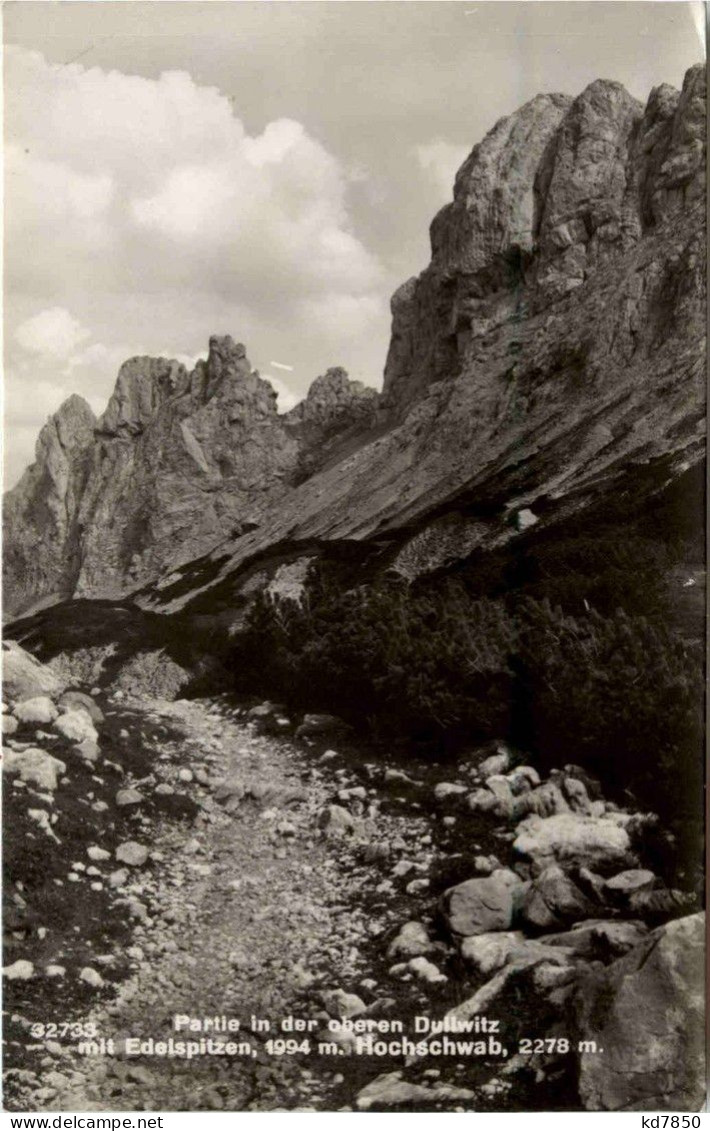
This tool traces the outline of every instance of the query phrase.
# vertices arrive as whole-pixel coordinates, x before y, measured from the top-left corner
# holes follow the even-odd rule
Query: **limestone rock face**
[[[288,413],[285,419],[287,425],[300,440],[297,482],[308,478],[324,465],[351,438],[362,438],[375,423],[379,397],[375,390],[357,381],[351,381],[343,368],[332,368],[313,382],[306,397]]]
[[[466,308],[480,298],[516,280],[522,264],[533,250],[535,173],[547,145],[572,101],[565,95],[539,95],[514,114],[498,122],[482,142],[476,146],[457,173],[453,202],[440,211],[431,225],[432,265],[417,279],[409,279],[392,298],[392,338],[385,370],[386,402],[396,408],[412,403],[432,382],[453,376],[459,366],[458,336],[468,316]]]
[[[704,194],[705,70],[698,65],[687,72],[681,94],[666,84],[652,91],[645,109],[618,83],[597,79],[574,101],[563,95],[540,95],[498,124],[472,152],[457,173],[453,202],[440,211],[431,228],[432,262],[420,277],[408,281],[392,298],[393,335],[385,373],[384,402],[399,415],[436,381],[453,379],[466,371],[470,343],[528,309],[544,308],[584,284],[596,271],[628,254],[646,232],[673,213],[699,202]]]
[[[79,554],[76,523],[81,498],[86,482],[96,419],[89,405],[80,396],[71,396],[40,431],[35,450],[35,463],[28,468],[15,488],[5,495],[3,516],[4,530],[5,607],[9,611],[32,603],[38,596],[61,597],[70,595],[79,567]]]
[[[606,970],[591,967],[577,994],[578,1021],[583,1040],[595,1040],[604,1053],[582,1053],[579,1080],[580,1095],[587,1110],[700,1111],[704,1096],[705,1063],[704,1040],[704,975],[705,915],[699,914],[673,921],[656,930]]]
[[[658,86],[643,107],[616,83],[597,80],[576,98],[541,94],[497,125],[472,152],[457,175],[453,199],[432,222],[432,263],[394,294],[392,335],[381,398],[332,369],[316,381],[305,402],[281,416],[271,387],[252,371],[243,348],[228,338],[212,339],[208,359],[189,374],[175,362],[137,359],[123,367],[113,399],[92,436],[61,454],[62,474],[48,475],[43,456],[6,500],[6,606],[11,613],[51,595],[124,596],[153,612],[211,614],[215,604],[233,608],[285,568],[301,579],[309,562],[336,544],[409,580],[484,554],[512,552],[516,539],[544,539],[567,524],[621,509],[636,515],[664,493],[694,482],[705,451],[705,74],[701,65],[688,71],[681,91]]]
[[[392,339],[375,427],[262,512],[262,522],[182,572],[178,583],[143,593],[139,600],[154,611],[205,610],[215,597],[231,601],[248,582],[255,556],[275,573],[286,560],[295,568],[294,548],[301,542],[305,558],[338,541],[364,557],[387,543],[387,568],[409,579],[511,547],[518,538],[546,538],[554,528],[623,504],[635,516],[664,492],[694,480],[705,454],[705,240],[703,134],[704,73],[693,67],[680,93],[664,87],[652,92],[645,109],[614,83],[595,82],[574,101],[556,95],[534,100],[492,131],[464,164],[457,178],[453,202],[433,221],[431,263],[422,275],[403,284],[393,298]]]
[[[349,379],[343,369],[333,369],[315,382],[306,400],[288,415],[279,416],[275,390],[252,369],[243,346],[228,336],[211,338],[208,357],[190,373],[180,363],[162,358],[136,357],[122,365],[113,394],[99,421],[81,398],[71,397],[43,429],[37,447],[35,463],[5,499],[5,606],[11,612],[28,609],[38,599],[56,600],[73,595],[115,597],[212,548],[226,537],[257,525],[262,508],[312,472],[311,445],[322,455],[337,445],[340,434],[370,418],[379,394]]]

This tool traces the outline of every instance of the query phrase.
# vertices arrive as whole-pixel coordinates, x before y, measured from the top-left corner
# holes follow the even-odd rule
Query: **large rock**
[[[33,785],[44,791],[52,792],[56,790],[59,776],[66,772],[66,764],[52,755],[39,748],[30,747],[22,751],[8,750],[3,754],[3,771],[11,775],[18,774],[21,780]]]
[[[520,921],[526,929],[532,933],[542,933],[558,930],[567,925],[588,918],[598,909],[558,865],[550,865],[535,878],[521,899],[518,914]]]
[[[595,1041],[599,1051],[582,1053],[579,1070],[579,1091],[586,1109],[596,1111],[700,1111],[705,1097],[705,916],[700,914],[670,922],[656,930],[622,958],[603,971],[589,970],[575,998],[580,1039]]]
[[[469,936],[484,934],[493,931],[505,931],[509,929],[513,920],[515,895],[520,893],[524,886],[517,874],[506,869],[498,869],[489,876],[471,879],[447,890],[442,897],[441,909],[449,930],[456,935]]]
[[[574,954],[573,948],[561,945],[553,948],[546,940],[529,940],[519,931],[488,934],[464,938],[461,944],[461,956],[474,970],[483,975],[490,975],[511,964],[521,968],[529,964],[546,961],[556,965],[567,965],[568,958]]]
[[[62,688],[61,680],[52,670],[38,661],[14,641],[5,639],[2,643],[2,679],[4,696],[12,701],[26,700],[38,696],[52,696],[58,694]]]
[[[54,729],[67,739],[78,744],[88,741],[96,743],[98,739],[98,734],[88,713],[83,709],[73,709],[61,715],[53,722]]]
[[[94,724],[98,726],[104,721],[104,716],[102,710],[91,696],[83,692],[76,690],[68,690],[62,694],[58,700],[58,705],[62,708],[72,709],[77,708],[84,709],[90,716]]]
[[[15,704],[13,711],[14,716],[22,723],[42,725],[49,725],[56,719],[58,712],[56,707],[48,696],[39,696],[23,700]]]
[[[562,813],[545,818],[530,816],[519,825],[513,847],[521,857],[531,860],[541,869],[553,863],[568,864],[581,864],[594,868],[617,869],[633,862],[630,839],[624,825],[623,814],[616,814],[603,818],[588,817],[570,813]]]
[[[577,924],[569,930],[539,937],[537,942],[553,948],[562,947],[567,949],[576,956],[607,962],[622,956],[644,939],[648,934],[648,929],[643,922],[632,920],[588,920]]]

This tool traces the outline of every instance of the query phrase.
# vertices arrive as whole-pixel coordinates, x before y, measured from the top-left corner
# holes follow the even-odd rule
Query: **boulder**
[[[511,931],[476,936],[463,939],[461,945],[461,957],[482,976],[492,974],[508,965],[513,964],[521,968],[532,963],[545,961],[554,965],[566,965],[574,953],[572,948],[561,946],[554,948],[544,940],[527,940],[521,931]]]
[[[654,873],[647,869],[631,869],[619,873],[609,879],[605,883],[605,892],[617,903],[624,904],[634,895],[639,892],[650,892],[657,885],[657,879]]]
[[[405,958],[412,958],[430,954],[435,948],[435,944],[431,941],[427,929],[423,923],[416,921],[411,921],[404,924],[400,929],[397,935],[390,944],[387,951],[387,957],[391,959],[400,957]]]
[[[514,911],[514,897],[520,894],[525,886],[515,873],[506,869],[498,869],[489,876],[471,879],[448,889],[442,897],[441,909],[448,928],[454,935],[467,936],[477,935],[499,930],[506,931],[511,927]]]
[[[519,825],[513,847],[518,855],[536,864],[540,870],[552,863],[569,864],[581,864],[592,868],[606,870],[631,865],[634,861],[631,852],[630,838],[624,826],[623,815],[615,814],[602,818],[589,817],[567,812],[544,818],[534,815],[527,818]]]
[[[533,933],[541,933],[553,931],[574,922],[588,918],[593,914],[596,908],[565,872],[557,865],[552,865],[543,870],[533,881],[520,901],[518,916],[525,929]]]
[[[557,784],[553,782],[548,782],[543,785],[523,793],[515,798],[512,811],[512,818],[515,823],[530,815],[535,815],[541,817],[549,817],[561,813],[569,811],[569,806]]]
[[[53,728],[66,738],[75,743],[81,743],[87,740],[96,743],[98,739],[98,734],[88,713],[83,709],[73,709],[59,716],[53,723]]]
[[[478,774],[485,780],[490,776],[503,774],[510,769],[512,762],[512,756],[510,751],[503,745],[499,745],[494,753],[485,758],[478,767]]]
[[[19,722],[27,724],[48,725],[52,723],[58,714],[57,708],[48,696],[39,696],[22,700],[16,703],[13,709],[13,714]]]
[[[98,705],[91,696],[83,692],[76,690],[70,690],[63,693],[58,700],[58,705],[62,708],[70,710],[81,708],[87,711],[91,718],[93,723],[98,726],[104,721],[104,714]]]
[[[574,1007],[579,1034],[582,1040],[593,1040],[604,1052],[582,1052],[579,1067],[579,1093],[587,1111],[701,1111],[705,1096],[705,915],[698,914],[670,922],[654,931],[638,945],[606,969],[593,968],[587,971],[575,996]]]
[[[622,956],[639,943],[648,935],[648,929],[642,922],[634,920],[587,920],[576,925],[570,930],[541,937],[536,941],[550,947],[562,947],[571,951],[575,956],[607,962]]]
[[[48,667],[42,664],[15,642],[5,639],[2,643],[2,671],[3,693],[8,700],[15,701],[45,695],[54,696],[62,691],[62,683],[58,676]]]
[[[21,780],[49,792],[56,790],[58,783],[58,778],[66,772],[66,766],[64,762],[38,748],[30,747],[22,751],[6,751],[3,758],[3,770],[9,774],[18,774]]]
[[[494,775],[487,778],[485,782],[485,788],[493,794],[496,803],[491,811],[495,816],[508,821],[513,815],[515,798],[510,783],[507,778],[501,775]]]

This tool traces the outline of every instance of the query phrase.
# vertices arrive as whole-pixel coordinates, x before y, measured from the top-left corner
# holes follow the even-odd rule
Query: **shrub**
[[[570,616],[548,600],[513,594],[506,599],[472,598],[462,582],[448,580],[420,589],[395,579],[343,589],[338,577],[321,567],[311,575],[303,603],[261,596],[253,607],[242,646],[240,669],[258,671],[261,690],[266,676],[270,692],[293,704],[333,711],[381,737],[426,743],[434,755],[468,742],[507,737],[544,768],[579,763],[601,778],[607,793],[623,801],[630,790],[643,806],[657,812],[678,841],[680,856],[689,860],[697,849],[702,830],[699,800],[702,796],[703,672],[698,656],[659,622],[618,610],[607,616],[591,608]]]

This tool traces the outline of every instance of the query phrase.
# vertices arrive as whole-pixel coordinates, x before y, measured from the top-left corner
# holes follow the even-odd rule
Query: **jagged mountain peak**
[[[577,97],[542,94],[499,122],[472,151],[457,173],[452,200],[431,223],[432,257],[427,269],[398,288],[392,300],[392,335],[381,396],[334,367],[316,379],[301,404],[280,416],[273,387],[252,369],[244,346],[226,334],[210,338],[208,357],[191,371],[168,359],[133,359],[122,367],[109,407],[67,481],[55,475],[49,523],[42,474],[26,479],[6,499],[6,603],[11,608],[59,583],[61,593],[112,596],[140,590],[142,600],[164,609],[226,587],[233,598],[255,559],[278,561],[284,549],[386,541],[396,569],[409,576],[466,555],[506,544],[528,526],[516,518],[533,513],[535,535],[620,491],[639,501],[643,492],[659,491],[701,460],[704,449],[704,69],[689,69],[680,92],[657,86],[643,106],[614,81],[594,81]],[[177,564],[181,570],[178,596],[164,579]]]

